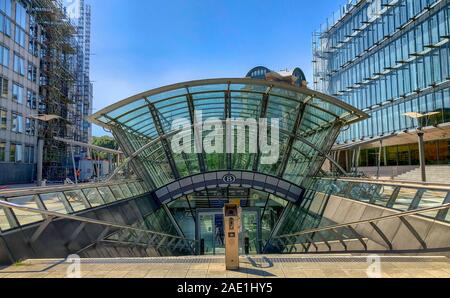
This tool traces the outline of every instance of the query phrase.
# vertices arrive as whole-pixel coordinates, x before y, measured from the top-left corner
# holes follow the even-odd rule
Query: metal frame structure
[[[257,173],[242,171],[218,171],[199,174],[176,181],[161,188],[153,192],[155,198],[162,204],[166,205],[173,201],[195,192],[215,188],[221,188],[236,187],[259,190],[276,196],[284,200],[297,204],[301,203],[305,190],[294,184],[276,177]],[[224,177],[234,177],[234,181],[230,183],[225,182]]]
[[[364,224],[370,224],[371,226],[385,243],[389,250],[393,250],[392,244],[388,239],[384,232],[378,227],[377,223],[393,219],[400,219],[414,237],[420,244],[423,250],[428,250],[427,245],[410,222],[405,218],[408,216],[420,215],[434,211],[441,211],[450,209],[450,204],[445,204],[441,206],[427,208],[403,212],[396,214],[379,217],[370,219],[335,225],[322,227],[289,234],[281,235],[273,237],[272,241],[272,245],[279,246],[291,246],[290,251],[298,244],[301,244],[305,249],[307,245],[314,246],[317,250],[317,242],[312,239],[316,236],[331,250],[331,246],[322,232],[331,232],[335,235],[345,251],[347,250],[346,240],[353,240],[343,238],[341,233],[337,230],[342,229],[349,229],[353,234],[354,238],[360,242],[363,248],[362,251],[367,251],[367,245],[362,237],[356,232],[355,227]],[[306,237],[307,242],[298,243],[297,240],[302,237]]]
[[[326,153],[331,147],[337,128],[365,119],[366,114],[330,96],[307,89],[283,83],[251,79],[229,79],[225,78],[187,82],[159,88],[133,96],[98,112],[90,118],[92,122],[111,130],[128,156],[126,163],[130,163],[140,174],[153,190],[175,181],[199,173],[206,173],[218,170],[251,170],[264,174],[277,175],[286,180],[296,180],[291,182],[300,185],[303,177],[314,176],[326,157],[344,173],[346,172]],[[203,111],[206,118],[214,117],[222,121],[225,126],[229,119],[238,117],[259,119],[278,118],[283,127],[280,127],[282,156],[275,166],[260,165],[261,150],[254,154],[232,155],[234,148],[227,142],[226,153],[206,156],[204,150],[196,150],[194,154],[174,154],[169,146],[171,138],[177,133],[171,125],[171,121],[188,118],[194,135],[198,136],[201,125],[196,118],[196,111]],[[229,142],[232,132],[227,129],[224,135]],[[193,146],[197,149],[202,147],[195,139]],[[258,133],[258,150],[260,137]]]
[[[104,228],[93,245],[97,244],[112,236],[120,231],[126,231],[131,233],[144,234],[151,236],[151,240],[146,243],[147,247],[155,246],[158,250],[162,245],[175,249],[184,250],[193,253],[195,249],[195,241],[178,236],[153,231],[145,229],[138,228],[131,226],[121,225],[110,222],[99,220],[73,215],[64,214],[41,209],[37,209],[10,203],[4,201],[0,201],[0,207],[1,207],[11,210],[19,210],[24,212],[42,215],[45,219],[31,237],[30,243],[35,242],[42,234],[51,222],[57,220],[68,220],[81,223],[79,227],[70,238],[75,238],[87,224],[92,224],[102,226]],[[79,251],[80,252],[85,250],[90,247],[86,247]],[[141,243],[138,237],[136,243]],[[154,241],[159,238],[158,242]],[[167,240],[171,240],[168,243]]]

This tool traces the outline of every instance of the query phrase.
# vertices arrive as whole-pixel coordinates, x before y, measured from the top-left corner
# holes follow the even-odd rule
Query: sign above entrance
[[[237,181],[235,180],[237,179],[235,175],[232,174],[228,174],[224,176],[223,177],[222,179],[224,183],[228,184],[232,184]]]
[[[153,192],[154,198],[162,204],[167,204],[175,200],[188,195],[208,189],[233,187],[239,189],[255,189],[267,193],[272,194],[280,198],[291,202],[295,204],[299,204],[303,201],[305,189],[297,185],[291,183],[278,177],[270,176],[260,173],[241,171],[220,171],[218,172],[211,172],[199,174],[184,178],[169,184]]]

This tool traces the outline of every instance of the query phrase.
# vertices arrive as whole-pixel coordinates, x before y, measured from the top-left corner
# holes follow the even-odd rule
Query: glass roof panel
[[[145,100],[146,99],[140,99],[117,109],[108,113],[107,115],[111,118],[114,119],[118,118],[122,115],[132,110],[134,110],[142,107],[148,104],[147,103]]]
[[[149,101],[153,103],[156,103],[162,100],[166,100],[170,98],[181,97],[179,96],[185,95],[187,94],[187,90],[184,88],[180,88],[182,89],[178,89],[165,92],[154,95],[148,97]]]
[[[300,139],[301,135],[320,149],[327,151],[331,143],[330,136],[335,137],[337,129],[342,128],[346,123],[367,118],[365,114],[333,98],[305,88],[299,88],[281,83],[247,79],[217,79],[198,82],[184,83],[164,88],[165,92],[149,91],[148,100],[153,103],[158,114],[165,134],[172,133],[172,121],[182,118],[190,120],[188,93],[192,96],[194,109],[203,113],[203,122],[208,118],[226,119],[226,94],[230,89],[231,118],[253,119],[258,122],[262,111],[264,94],[268,95],[266,118],[280,118],[280,125],[279,146],[279,158],[270,165],[260,161],[266,155],[249,152],[250,142],[247,136],[254,133],[247,128],[244,144],[235,137],[234,154],[227,155],[225,151],[218,153],[206,153],[200,156],[194,150],[194,139],[190,139],[190,149],[185,152],[167,152],[160,140],[139,154],[137,162],[142,171],[146,171],[151,179],[148,184],[160,187],[174,180],[177,174],[182,178],[200,172],[200,159],[204,161],[207,171],[228,170],[231,163],[231,169],[251,171],[256,165],[259,172],[275,176],[282,175],[287,179],[297,183],[321,166],[323,159],[316,149],[304,144]],[[141,98],[132,102],[128,100],[122,105],[118,104],[97,113],[93,118],[97,124],[109,127],[107,116],[117,119],[135,152],[148,143],[148,138],[155,140],[159,137],[146,100]],[[300,126],[297,130],[293,130],[303,104],[306,105]],[[202,131],[204,140],[209,131]],[[170,146],[173,137],[166,139]],[[336,123],[337,117],[341,117],[340,121]],[[244,152],[240,151],[245,146]]]

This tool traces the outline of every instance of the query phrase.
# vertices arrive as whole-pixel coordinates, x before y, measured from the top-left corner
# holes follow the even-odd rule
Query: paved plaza
[[[450,259],[446,257],[424,257],[390,256],[380,257],[380,263],[373,263],[365,256],[338,255],[328,256],[321,255],[311,256],[290,256],[273,255],[267,256],[241,257],[241,268],[237,271],[225,271],[224,256],[218,256],[167,258],[121,259],[82,259],[80,265],[81,278],[367,278],[373,275],[385,278],[450,278]],[[0,278],[65,278],[71,265],[63,260],[30,260],[0,269]]]

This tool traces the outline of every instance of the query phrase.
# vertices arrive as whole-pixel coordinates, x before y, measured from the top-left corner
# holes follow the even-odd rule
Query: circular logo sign
[[[236,176],[235,176],[232,174],[228,174],[224,176],[222,180],[224,180],[222,181],[228,184],[231,184],[235,182],[236,180]]]

